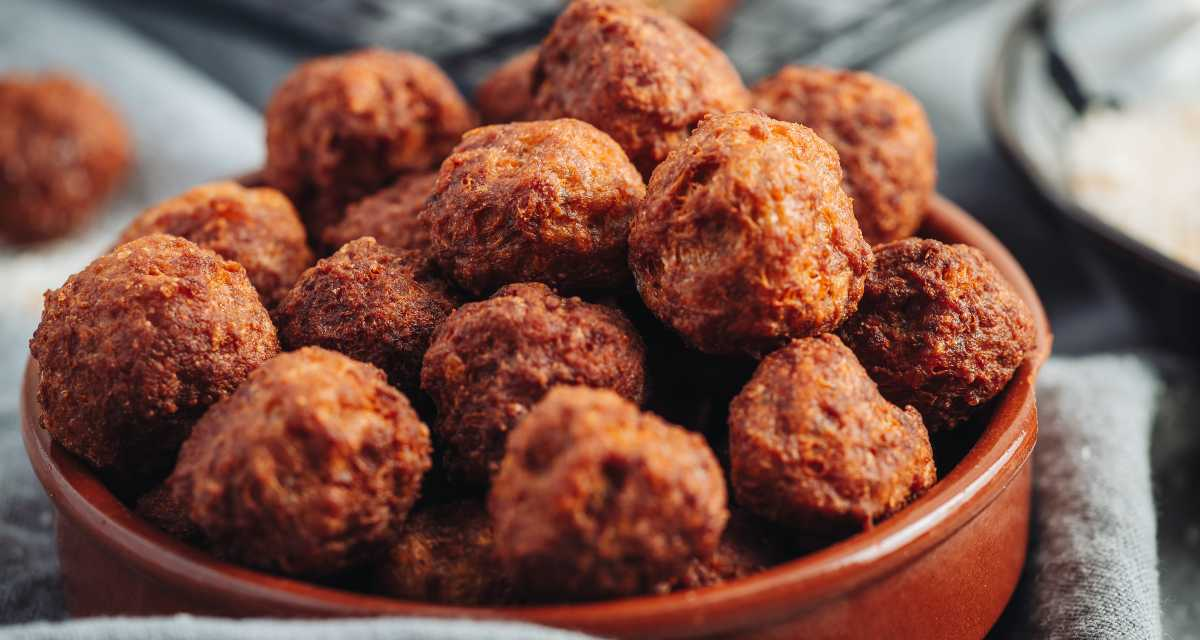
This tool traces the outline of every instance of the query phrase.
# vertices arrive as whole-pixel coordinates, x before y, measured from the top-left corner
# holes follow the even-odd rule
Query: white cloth
[[[226,620],[181,615],[154,619],[115,618],[54,624],[40,623],[0,630],[2,640],[445,640],[587,640],[593,636],[520,623],[498,622],[482,623],[464,620],[438,620],[423,618],[391,619],[384,618],[337,621]]]

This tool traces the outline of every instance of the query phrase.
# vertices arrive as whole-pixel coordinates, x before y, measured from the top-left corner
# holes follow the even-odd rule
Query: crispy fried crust
[[[690,138],[656,169],[629,235],[629,260],[645,305],[694,346],[709,353],[761,355],[792,339],[834,329],[855,310],[873,257],[854,220],[850,201],[841,188],[841,172],[835,150],[802,125],[774,120],[754,111],[706,117]]]
[[[455,305],[443,292],[420,282],[410,255],[394,252],[367,236],[346,244],[334,255],[321,261],[305,272],[274,312],[283,345],[289,350],[307,346],[320,346],[375,365],[386,372],[391,383],[409,392],[418,388],[422,360],[435,330],[447,317]]]
[[[121,118],[100,94],[77,79],[60,73],[33,75],[13,73],[0,76],[0,237],[11,242],[34,242],[60,236],[90,220],[99,204],[122,182],[131,165],[133,152],[129,134]]]
[[[41,369],[37,398],[43,410],[42,423],[58,443],[102,470],[133,476],[165,472],[193,424],[208,406],[230,394],[253,369],[280,351],[275,329],[241,266],[181,238],[156,233],[122,245],[69,278],[61,288],[46,293],[42,318],[29,346]]]
[[[217,182],[199,186],[147,209],[131,222],[121,235],[119,244],[154,233],[162,233],[183,237],[242,265],[267,308],[273,308],[304,270],[312,264],[313,256],[308,246],[304,228],[293,205],[281,192],[270,188],[245,188],[233,182]]]
[[[1031,312],[980,250],[964,245],[948,245],[935,240],[907,239],[876,247],[876,268],[868,280],[859,312],[839,329],[840,336],[855,353],[886,398],[898,404],[909,404],[919,409],[930,431],[954,428],[1004,388],[1028,353],[1036,346]]]
[[[800,123],[811,128],[837,150],[845,175],[844,188],[853,201],[857,219],[866,241],[876,244],[911,236],[919,226],[936,183],[935,139],[923,108],[908,92],[869,73],[811,67],[788,66],[758,84],[753,90],[755,106],[774,118]]]
[[[507,285],[486,301],[463,305],[439,328],[425,357],[420,383],[438,407],[438,418],[434,432],[447,473],[460,484],[485,484],[500,462],[508,434],[553,385],[579,384],[612,389],[622,396],[640,404],[644,394],[644,345],[626,318],[616,309],[559,296],[542,284]]]
[[[426,171],[436,166],[457,142],[462,133],[475,125],[475,117],[453,84],[432,61],[411,53],[370,49],[340,55],[317,58],[297,67],[279,86],[266,109],[267,159],[264,173],[268,183],[285,192],[300,209],[312,238],[320,238],[325,227],[338,222],[349,204],[385,187],[403,174]]]
[[[498,570],[491,521],[483,501],[466,499],[441,505],[417,507],[408,519],[400,536],[374,574],[376,587],[385,594],[399,598],[457,605],[495,605],[511,602],[513,589],[505,573]]]
[[[165,533],[176,539],[187,543],[199,545],[203,545],[203,532],[191,521],[188,506],[178,498],[166,482],[156,485],[137,499],[134,513]]]
[[[895,512],[936,482],[936,474],[929,437],[915,408],[901,409],[885,400],[849,349],[835,336],[829,334],[795,341],[764,359],[752,378],[731,404],[729,423],[732,484],[738,504],[766,518],[808,533],[842,532],[869,527]]]
[[[330,351],[313,347],[280,355],[258,368],[232,396],[212,408],[200,421],[180,452],[179,462],[169,481],[177,500],[190,505],[190,519],[201,528],[218,555],[249,565],[288,574],[320,575],[333,573],[379,556],[394,541],[418,493],[421,478],[430,465],[429,433],[403,395],[387,384],[381,370]]]
[[[483,295],[507,283],[536,281],[571,290],[614,286],[629,279],[626,255],[629,223],[646,190],[641,178],[617,143],[595,127],[573,119],[486,126],[469,132],[442,166],[434,191],[420,217],[430,226],[434,258],[462,288]]]
[[[724,479],[718,463],[701,436],[665,422],[610,391],[578,387],[557,387],[538,403],[513,433],[488,502],[495,529],[497,554],[509,575],[519,578],[521,588],[534,597],[549,599],[588,599],[646,593],[662,581],[683,572],[692,558],[713,553],[728,519]]]
[[[694,557],[681,574],[656,586],[656,592],[665,593],[713,586],[755,574],[793,557],[779,537],[773,534],[770,525],[747,513],[743,510],[732,510],[726,527],[715,551],[707,556]]]
[[[533,78],[534,105],[531,114],[538,119],[572,117],[594,124],[618,142],[644,177],[649,177],[655,166],[686,139],[690,131],[705,115],[748,108],[749,94],[731,63],[717,47],[673,16],[628,0],[576,0],[560,15],[541,47]]]
[[[476,90],[476,105],[485,124],[496,124],[528,120],[533,99],[532,88],[532,79],[538,56],[538,50],[535,46],[507,60],[482,82]]]
[[[343,219],[335,225],[326,229],[322,238],[325,246],[334,251],[353,240],[368,236],[374,237],[381,245],[399,251],[410,250],[428,252],[430,244],[428,225],[418,217],[437,180],[437,172],[430,172],[401,177],[392,185],[349,206]]]

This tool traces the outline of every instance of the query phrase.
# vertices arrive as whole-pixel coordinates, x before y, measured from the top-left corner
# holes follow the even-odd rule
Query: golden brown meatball
[[[915,408],[902,409],[886,401],[848,348],[835,336],[827,334],[795,341],[766,357],[730,408],[729,427],[732,484],[738,504],[770,520],[810,533],[846,532],[869,527],[897,511],[936,482],[936,474],[929,437]]]
[[[243,266],[267,308],[273,307],[312,262],[313,256],[308,246],[304,228],[293,206],[283,194],[272,188],[245,188],[233,182],[217,182],[199,186],[147,209],[130,223],[121,236],[119,244],[154,233],[164,233],[185,238]]]
[[[437,405],[438,417],[434,433],[447,474],[460,484],[484,485],[500,463],[508,433],[554,384],[578,384],[612,389],[622,396],[640,404],[644,390],[644,345],[626,318],[616,309],[559,296],[542,284],[507,285],[486,301],[462,305],[438,330],[425,356],[420,384]]]
[[[653,312],[697,348],[712,353],[762,355],[790,339],[833,330],[855,310],[873,257],[855,222],[849,198],[843,193],[836,152],[805,126],[773,120],[755,111],[706,117],[691,137],[656,169],[629,235],[629,259],[642,297]]]
[[[535,46],[509,59],[480,84],[476,92],[476,104],[484,123],[496,124],[527,120],[529,115],[533,98],[532,89],[533,72],[538,56],[538,50]]]
[[[404,174],[427,171],[443,159],[464,132],[476,124],[474,116],[454,85],[433,62],[411,53],[371,49],[341,55],[318,58],[301,65],[282,82],[266,108],[267,156],[265,175],[268,183],[284,191],[300,209],[312,238],[321,238],[324,228],[339,221],[347,205],[381,189]]]
[[[386,372],[391,383],[407,391],[418,389],[422,359],[435,330],[446,318],[455,305],[443,293],[418,281],[412,260],[377,243],[374,238],[365,237],[346,244],[334,255],[320,261],[302,275],[274,312],[282,343],[289,350],[307,346],[321,346],[375,365]]]
[[[399,598],[455,605],[494,605],[509,602],[512,595],[512,587],[506,575],[497,569],[492,525],[484,503],[473,498],[440,505],[417,507],[408,519],[398,540],[375,570],[375,584],[385,594]]]
[[[574,119],[486,126],[469,132],[441,168],[437,183],[420,217],[430,226],[433,257],[462,288],[477,294],[487,294],[503,284],[536,281],[572,290],[613,286],[629,280],[626,253],[629,222],[646,189],[639,175],[615,141],[594,127]]]
[[[135,506],[135,513],[163,532],[180,541],[198,545],[203,544],[203,533],[190,519],[188,506],[179,500],[169,485],[164,482],[155,486],[137,499]]]
[[[392,544],[417,496],[422,476],[430,465],[429,433],[402,394],[387,384],[383,372],[372,366],[320,348],[306,348],[274,358],[252,373],[233,395],[212,407],[199,422],[180,452],[178,464],[169,481],[177,499],[190,505],[190,515],[217,553],[236,562],[288,574],[307,575],[331,574],[379,556]]]
[[[812,67],[789,66],[755,86],[754,91],[755,106],[774,118],[800,123],[811,128],[837,150],[844,172],[844,188],[853,201],[856,216],[866,241],[875,244],[911,236],[919,227],[936,182],[935,139],[923,109],[916,99],[902,89],[868,73]]]
[[[1031,312],[980,250],[964,245],[948,245],[935,240],[907,239],[876,247],[876,268],[868,279],[859,312],[838,330],[842,338],[855,353],[886,398],[898,404],[910,404],[918,409],[931,432],[955,427],[1002,390],[1036,343]]]
[[[128,172],[132,159],[132,144],[124,123],[108,102],[96,91],[73,77],[58,73],[35,75],[11,73],[0,75],[0,237],[11,242],[34,242],[60,236],[88,221],[100,203],[112,193]]]
[[[343,219],[335,225],[326,229],[323,236],[324,245],[334,251],[345,244],[362,237],[372,236],[383,246],[399,251],[408,250],[427,252],[430,244],[428,225],[418,217],[436,182],[437,172],[431,172],[402,177],[390,186],[349,206]]]
[[[496,551],[505,570],[532,597],[561,600],[613,597],[649,592],[657,584],[683,572],[692,558],[708,556],[715,550],[728,518],[725,482],[718,463],[701,436],[665,422],[610,391],[580,387],[557,387],[533,408],[513,433],[488,501],[495,529]]]
[[[233,392],[251,371],[280,351],[275,328],[241,266],[181,238],[156,233],[122,245],[69,278],[61,288],[46,293],[41,321],[29,345],[41,369],[37,397],[43,412],[42,425],[59,444],[102,470],[133,477],[168,471],[174,455],[196,421],[208,406]]]
[[[589,122],[609,134],[623,148],[644,177],[649,177],[655,166],[686,139],[691,129],[707,114],[734,111],[749,107],[749,95],[735,69],[719,48],[669,14],[626,0],[576,0],[562,13],[541,46],[533,80],[534,105],[531,114],[538,119],[570,117]]]

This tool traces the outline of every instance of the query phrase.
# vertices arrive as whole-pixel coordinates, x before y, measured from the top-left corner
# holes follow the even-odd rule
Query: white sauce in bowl
[[[1091,111],[1075,124],[1067,139],[1064,162],[1067,189],[1080,205],[1106,222],[1164,254],[1200,271],[1200,101],[1164,103],[1152,102],[1119,110],[1107,109]]]

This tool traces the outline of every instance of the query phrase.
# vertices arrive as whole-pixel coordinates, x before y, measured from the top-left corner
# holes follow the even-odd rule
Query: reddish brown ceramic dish
[[[1040,347],[1021,367],[981,424],[977,441],[937,485],[917,502],[870,531],[746,579],[696,591],[589,604],[501,608],[463,608],[401,601],[341,591],[265,574],[221,562],[166,536],[132,514],[83,463],[52,443],[45,431],[37,429],[36,364],[28,366],[22,398],[24,440],[35,471],[57,508],[58,543],[68,606],[73,615],[144,615],[182,612],[226,616],[331,617],[393,615],[517,619],[611,636],[790,638],[978,638],[984,636],[1007,604],[1019,577],[1026,553],[1032,468],[1028,461],[1038,433],[1033,379],[1050,350],[1051,337],[1044,312],[1031,284],[1015,260],[993,236],[954,204],[936,197],[921,235],[975,246],[984,251],[1034,311]]]

